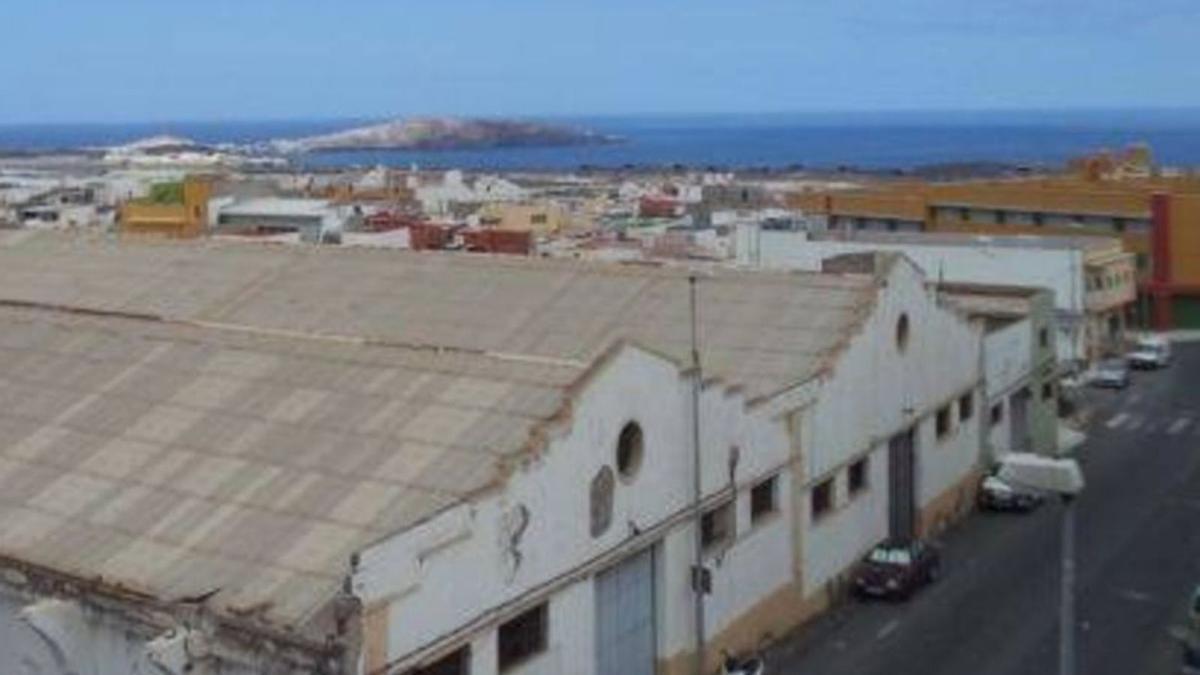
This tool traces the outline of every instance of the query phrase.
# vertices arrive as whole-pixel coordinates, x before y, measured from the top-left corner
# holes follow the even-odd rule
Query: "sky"
[[[383,118],[422,114],[541,117],[668,113],[1199,107],[1200,103],[1200,0],[336,0],[6,0],[0,14],[0,123]]]

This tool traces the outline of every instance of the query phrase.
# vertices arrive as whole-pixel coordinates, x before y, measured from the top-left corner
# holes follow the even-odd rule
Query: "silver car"
[[[1120,359],[1110,359],[1102,362],[1097,366],[1090,380],[1090,384],[1094,387],[1124,389],[1130,384],[1129,368],[1125,361]]]

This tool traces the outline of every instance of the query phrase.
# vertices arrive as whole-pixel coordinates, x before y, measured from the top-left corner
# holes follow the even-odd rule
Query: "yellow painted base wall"
[[[833,589],[822,589],[805,599],[801,583],[797,582],[783,587],[745,613],[719,633],[708,637],[706,643],[704,673],[716,672],[719,668],[723,649],[735,654],[750,653],[789,633],[814,618],[834,604],[836,597]],[[656,671],[660,675],[694,675],[694,650],[678,653],[668,658],[659,660]]]

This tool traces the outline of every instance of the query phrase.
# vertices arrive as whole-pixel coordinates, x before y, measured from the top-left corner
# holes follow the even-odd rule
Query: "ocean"
[[[723,168],[798,167],[821,169],[848,167],[877,170],[904,169],[952,163],[992,162],[1036,166],[1057,166],[1074,156],[1104,148],[1117,149],[1132,143],[1148,143],[1160,164],[1200,168],[1200,109],[1180,110],[1135,110],[751,114],[610,116],[539,119],[548,123],[569,124],[620,137],[624,141],[611,145],[473,150],[340,152],[315,154],[297,159],[300,164],[315,168],[380,165],[512,170],[643,167],[680,165]],[[279,138],[297,138],[372,123],[378,120],[321,120],[272,122],[175,122],[114,124],[0,125],[0,150],[41,150],[116,145],[163,133],[181,136],[203,143],[249,143]]]

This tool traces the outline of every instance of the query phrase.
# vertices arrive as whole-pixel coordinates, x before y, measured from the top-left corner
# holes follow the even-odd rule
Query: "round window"
[[[618,439],[616,460],[618,472],[622,478],[631,479],[636,475],[641,466],[643,455],[643,434],[639,425],[635,422],[629,422],[622,429]]]
[[[896,332],[896,344],[898,349],[903,352],[907,348],[910,336],[910,324],[908,314],[902,313],[897,321]]]

